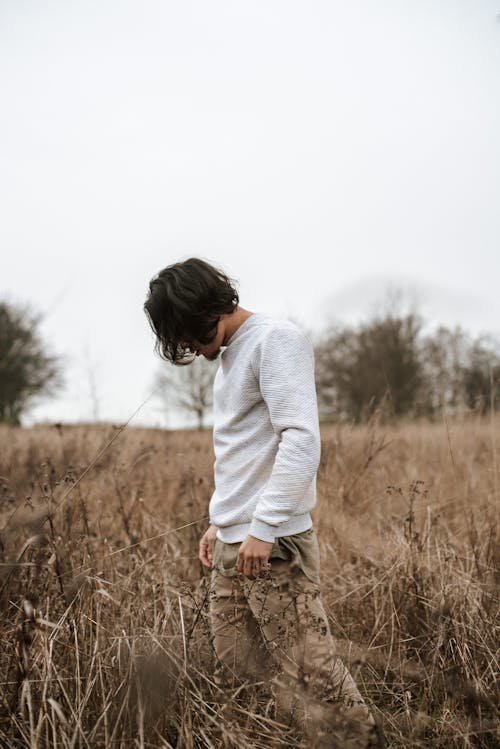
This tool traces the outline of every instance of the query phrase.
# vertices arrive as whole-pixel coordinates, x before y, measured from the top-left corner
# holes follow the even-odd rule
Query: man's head
[[[173,264],[160,271],[149,283],[149,292],[144,308],[156,337],[156,349],[161,357],[175,364],[186,364],[192,361],[191,353],[203,354],[207,359],[216,359],[224,338],[220,322],[223,317],[234,312],[239,302],[238,294],[231,280],[220,270],[203,260],[196,258],[191,258],[185,261]]]

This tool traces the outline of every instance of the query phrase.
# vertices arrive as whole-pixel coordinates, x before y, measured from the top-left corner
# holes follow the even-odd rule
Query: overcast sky
[[[300,0],[140,0],[0,0],[0,205],[0,298],[29,305],[46,316],[41,329],[53,351],[65,356],[66,387],[60,398],[38,406],[31,420],[75,420],[92,418],[88,372],[93,372],[103,420],[124,421],[149,393],[158,362],[142,307],[150,277],[163,267],[193,254],[212,260],[238,279],[242,305],[251,310],[292,317],[310,329],[319,330],[332,320],[363,320],[392,283],[415,296],[428,323],[461,324],[472,332],[500,330],[500,0]],[[135,423],[165,423],[151,402],[136,416]]]

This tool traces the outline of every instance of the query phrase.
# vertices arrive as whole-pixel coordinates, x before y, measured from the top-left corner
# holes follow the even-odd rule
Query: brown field
[[[82,426],[0,430],[1,565],[0,745],[7,747],[68,748],[133,747],[305,747],[293,730],[277,723],[269,684],[254,684],[229,711],[211,680],[213,661],[206,607],[208,578],[197,558],[198,539],[206,527],[207,507],[212,488],[211,432],[164,432],[159,430]],[[499,745],[498,701],[499,679],[498,636],[500,421],[469,418],[444,424],[324,428],[315,523],[321,547],[323,599],[340,651],[384,726],[390,747],[495,747]],[[115,434],[117,438],[80,482],[74,482]]]

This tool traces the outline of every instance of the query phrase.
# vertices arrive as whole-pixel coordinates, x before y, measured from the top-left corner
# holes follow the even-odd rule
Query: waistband
[[[284,536],[288,536],[303,532],[312,527],[312,521],[310,513],[304,513],[304,514],[293,516],[286,522],[276,527],[276,538]],[[251,522],[238,524],[224,527],[219,527],[217,531],[217,538],[225,543],[237,543],[243,541],[248,535],[251,524]]]

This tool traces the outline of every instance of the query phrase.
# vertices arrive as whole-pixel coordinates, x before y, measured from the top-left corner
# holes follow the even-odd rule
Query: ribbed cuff
[[[277,527],[269,524],[256,518],[253,518],[249,529],[248,534],[260,540],[265,541],[270,543],[274,543]]]

